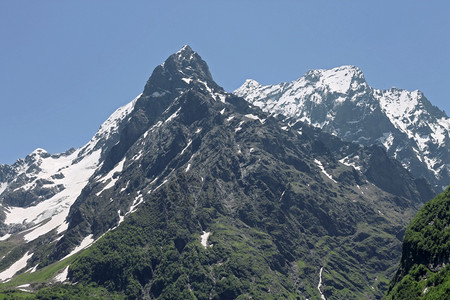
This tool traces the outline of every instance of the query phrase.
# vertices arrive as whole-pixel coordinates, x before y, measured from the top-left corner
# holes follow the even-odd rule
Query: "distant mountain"
[[[398,160],[418,178],[423,176],[431,183],[436,191],[443,191],[450,182],[450,118],[442,111],[432,105],[420,91],[408,91],[395,88],[388,90],[380,90],[372,88],[368,85],[361,70],[353,66],[344,66],[328,70],[313,70],[293,82],[264,86],[253,80],[248,80],[234,93],[266,111],[272,114],[283,114],[295,120],[299,120],[320,128],[347,141],[356,142],[367,146],[377,144],[382,145],[390,156]]]
[[[386,299],[448,299],[450,290],[450,208],[450,186],[447,190],[425,205],[414,218],[407,230],[404,239],[402,257],[399,269],[391,283]]]
[[[0,241],[0,291],[14,288],[35,292],[30,297],[50,298],[56,295],[84,299],[86,295],[109,298],[178,299],[291,298],[354,299],[358,298],[379,299],[385,292],[401,253],[401,239],[409,221],[421,206],[434,195],[426,180],[417,179],[379,146],[366,146],[344,141],[308,124],[282,116],[271,116],[238,96],[226,92],[214,82],[207,65],[188,45],[155,68],[142,93],[137,98],[114,113],[84,147],[53,156],[41,149],[10,166],[0,165],[1,236]],[[51,285],[52,282],[71,282],[71,285]]]

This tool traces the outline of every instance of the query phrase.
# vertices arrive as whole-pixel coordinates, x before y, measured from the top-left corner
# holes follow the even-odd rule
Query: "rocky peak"
[[[365,145],[381,144],[388,151],[389,155],[397,159],[417,177],[424,177],[438,190],[445,188],[449,182],[448,159],[450,135],[450,120],[445,113],[432,105],[419,90],[411,91],[395,88],[387,90],[377,90],[368,85],[361,70],[354,66],[343,66],[331,69],[312,70],[293,82],[262,86],[249,79],[234,93],[271,114],[281,114],[319,127],[348,141],[352,141]]]
[[[195,52],[190,47],[186,45],[182,49],[168,57],[164,63],[156,67],[146,85],[144,91],[144,95],[158,95],[154,92],[161,94],[168,91],[172,92],[172,90],[185,88],[195,81],[200,81],[212,85],[216,88],[218,87],[214,82],[208,66],[204,60]]]

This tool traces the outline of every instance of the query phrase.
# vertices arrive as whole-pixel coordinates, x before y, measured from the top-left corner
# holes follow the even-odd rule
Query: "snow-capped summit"
[[[359,88],[361,84],[366,84],[364,76],[361,70],[354,66],[349,65],[326,70],[328,69],[313,70],[309,71],[304,77],[311,82],[315,82],[315,87],[322,87],[330,93],[339,93],[343,94],[347,92],[351,89],[355,90],[355,89]]]
[[[313,125],[349,141],[355,141],[363,145],[382,144],[391,156],[396,158],[417,177],[425,177],[438,190],[445,188],[450,181],[449,169],[450,137],[450,120],[445,113],[432,105],[420,91],[408,91],[400,89],[380,90],[371,88],[365,80],[363,72],[356,66],[343,66],[331,69],[312,70],[293,82],[264,86],[251,79],[246,80],[244,84],[233,93],[273,114],[281,114]]]

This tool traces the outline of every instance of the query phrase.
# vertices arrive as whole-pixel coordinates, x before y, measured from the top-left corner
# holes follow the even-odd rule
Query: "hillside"
[[[405,234],[403,245],[402,257],[399,268],[395,276],[390,285],[389,290],[385,299],[447,299],[450,294],[450,220],[450,186],[446,191],[427,203],[418,213],[411,222]]]

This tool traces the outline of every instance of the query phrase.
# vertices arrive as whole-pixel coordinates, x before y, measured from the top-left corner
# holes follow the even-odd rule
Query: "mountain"
[[[391,283],[386,299],[446,299],[450,293],[450,209],[450,186],[445,192],[439,195],[434,199],[426,204],[413,219],[406,232],[403,245],[402,257],[399,269]]]
[[[347,141],[356,142],[367,146],[377,144],[383,146],[391,157],[395,158],[417,178],[424,177],[431,183],[436,191],[443,191],[450,181],[450,118],[442,111],[432,105],[420,91],[408,91],[400,89],[380,90],[372,88],[368,85],[360,69],[353,66],[344,66],[328,70],[311,70],[294,82],[264,86],[253,80],[248,80],[234,93],[266,111],[272,114],[281,114],[307,123],[320,128]]]
[[[207,64],[187,45],[155,68],[139,97],[114,113],[85,146],[53,156],[40,148],[12,165],[0,165],[1,236],[0,241],[0,289],[12,296],[47,298],[64,296],[71,299],[91,297],[105,298],[182,299],[287,298],[330,299],[357,298],[380,299],[385,292],[401,256],[401,240],[409,221],[421,206],[434,195],[426,180],[416,178],[379,146],[366,146],[345,141],[300,121],[295,122],[282,115],[272,116],[237,96],[226,92],[214,82]],[[69,282],[73,284],[51,284],[56,282]],[[25,291],[10,291],[11,287]]]

